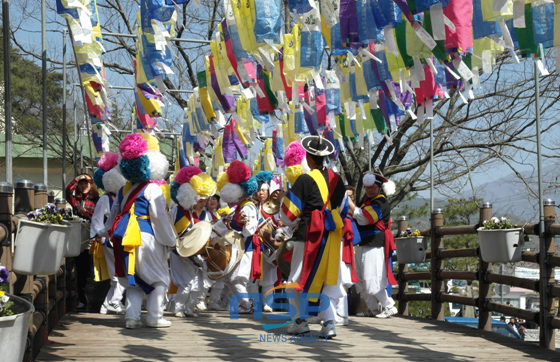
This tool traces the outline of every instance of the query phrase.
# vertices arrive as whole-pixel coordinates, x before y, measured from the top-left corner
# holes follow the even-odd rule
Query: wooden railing
[[[462,226],[444,226],[442,209],[435,209],[431,215],[431,228],[420,232],[422,236],[430,237],[431,247],[426,256],[426,263],[429,263],[429,272],[409,272],[406,264],[399,264],[396,279],[398,283],[398,292],[397,296],[399,313],[408,316],[408,301],[431,301],[431,314],[433,319],[444,320],[443,303],[450,302],[479,308],[479,329],[491,330],[491,312],[497,312],[537,323],[540,327],[539,346],[555,350],[555,328],[560,328],[560,318],[551,314],[551,308],[554,297],[560,297],[560,286],[555,286],[554,275],[554,267],[560,266],[560,256],[554,256],[554,235],[560,234],[560,224],[555,224],[554,202],[547,200],[544,207],[544,231],[539,233],[539,225],[524,225],[524,233],[528,235],[540,235],[542,249],[538,253],[522,252],[522,261],[537,263],[540,269],[540,280],[535,280],[503,275],[493,273],[491,263],[484,262],[480,256],[480,248],[446,250],[444,236],[452,236],[476,234],[483,220],[489,220],[492,216],[492,204],[486,203],[480,207],[479,224]],[[538,312],[521,309],[491,301],[491,283],[496,283],[528,289],[539,293],[540,305]],[[444,293],[444,281],[452,279],[479,281],[479,294],[477,298]],[[476,271],[456,271],[446,270],[444,264],[445,260],[459,257],[478,257],[478,267]],[[431,280],[431,294],[412,294],[408,292],[408,281]],[[405,217],[398,220],[398,231],[404,231],[409,225]]]
[[[43,207],[46,203],[54,201],[42,187],[38,190],[25,188],[15,190],[15,205],[13,201],[13,195],[10,184],[0,183],[0,263],[10,271],[8,291],[30,301],[35,306],[35,311],[30,319],[27,342],[23,361],[32,361],[38,354],[42,346],[47,342],[49,334],[62,316],[68,311],[73,310],[76,305],[76,294],[74,284],[70,281],[75,280],[75,273],[69,267],[67,271],[66,259],[56,273],[51,275],[37,275],[31,276],[18,274],[12,271],[12,235],[17,229],[19,219],[26,218],[26,213],[35,207]],[[11,211],[15,206],[16,214]]]

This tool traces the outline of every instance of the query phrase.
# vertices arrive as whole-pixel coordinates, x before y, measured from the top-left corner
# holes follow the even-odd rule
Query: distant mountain
[[[523,182],[512,172],[496,180],[490,182],[484,183],[477,187],[477,196],[487,202],[492,202],[493,214],[497,216],[506,216],[517,222],[524,222],[537,223],[539,220],[539,191],[538,187],[537,170],[533,171],[519,172],[527,181],[527,183]],[[543,199],[552,199],[558,206],[560,201],[560,170],[553,166],[543,167]],[[461,194],[462,197],[472,197],[472,193],[470,190]]]
[[[527,180],[527,185],[523,182],[512,172],[504,175],[500,178],[476,186],[476,197],[492,204],[493,214],[500,217],[504,216],[510,218],[516,223],[539,223],[539,213],[537,171],[528,171],[519,173]],[[543,167],[543,198],[555,201],[556,205],[560,205],[560,169],[554,166]],[[392,211],[393,219],[396,224],[397,217],[403,215],[402,211],[405,205],[415,209],[425,203],[429,203],[429,198],[419,196],[413,200],[401,204]],[[409,224],[418,229],[429,228],[429,216],[423,220],[409,220]],[[437,198],[433,201],[439,207],[445,207],[447,199]],[[472,191],[468,190],[459,193],[459,197],[468,198],[472,197]],[[560,210],[556,213],[560,214]]]

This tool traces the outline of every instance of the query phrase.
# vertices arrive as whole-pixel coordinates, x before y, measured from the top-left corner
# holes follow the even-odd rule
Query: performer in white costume
[[[92,246],[94,257],[93,256],[96,281],[100,281],[110,279],[110,288],[100,309],[100,314],[106,314],[109,312],[119,314],[124,314],[125,308],[121,301],[123,297],[126,282],[115,275],[115,267],[113,245],[110,240],[101,236],[105,229],[105,223],[110,212],[115,197],[119,190],[126,184],[126,180],[120,172],[118,165],[118,154],[111,152],[105,152],[98,162],[98,168],[94,173],[93,179],[99,189],[103,189],[105,193],[97,202],[91,222],[90,237],[94,239],[99,245]],[[102,259],[100,254],[104,254]]]
[[[167,215],[165,197],[159,185],[150,182],[150,180],[161,180],[166,176],[169,165],[164,155],[160,153],[157,139],[147,134],[136,133],[126,136],[119,146],[121,157],[119,163],[122,174],[129,181],[119,192],[114,202],[107,223],[110,227],[107,231],[115,248],[115,264],[116,274],[127,278],[126,328],[137,328],[143,325],[140,318],[143,298],[147,296],[146,308],[148,313],[145,325],[156,328],[169,327],[171,322],[163,318],[163,303],[170,281],[168,265],[168,256],[170,248],[176,245],[176,236]]]

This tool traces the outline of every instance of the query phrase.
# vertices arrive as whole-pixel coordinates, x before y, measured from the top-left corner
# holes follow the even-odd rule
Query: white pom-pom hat
[[[103,174],[102,179],[103,185],[106,191],[115,194],[117,194],[121,187],[125,185],[127,181],[122,175],[120,171],[119,167],[114,167]]]
[[[365,187],[368,187],[377,184],[381,189],[382,187],[383,192],[386,196],[390,196],[394,194],[396,190],[396,186],[394,182],[387,179],[383,176],[377,173],[368,172],[363,175],[363,183]]]

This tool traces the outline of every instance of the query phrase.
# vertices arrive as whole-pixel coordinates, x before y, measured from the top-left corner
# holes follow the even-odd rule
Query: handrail
[[[539,225],[524,225],[523,230],[526,235],[538,235],[544,238],[546,248],[543,252],[522,252],[521,261],[539,264],[543,256],[546,268],[540,271],[542,276],[547,279],[548,287],[541,291],[540,280],[497,274],[493,273],[491,264],[483,261],[480,254],[480,248],[454,249],[445,249],[445,236],[475,235],[483,220],[489,220],[492,216],[491,204],[485,203],[480,207],[479,223],[474,225],[444,226],[441,208],[432,212],[430,229],[420,231],[420,235],[430,238],[431,249],[426,252],[426,258],[423,266],[427,271],[409,272],[407,264],[398,264],[398,270],[395,274],[399,289],[396,297],[399,302],[399,314],[408,315],[408,302],[432,300],[432,319],[443,319],[441,303],[448,302],[479,307],[479,328],[490,330],[491,326],[490,312],[497,312],[539,323],[540,328],[540,345],[554,350],[554,328],[560,328],[560,318],[550,316],[550,310],[543,309],[543,305],[551,306],[552,297],[560,297],[560,286],[554,286],[554,267],[560,266],[560,256],[553,255],[554,248],[553,235],[560,235],[560,224],[554,224],[554,203],[545,204],[545,231],[540,235]],[[494,283],[523,288],[540,293],[540,312],[525,310],[491,301],[491,285]],[[479,280],[479,298],[449,294],[442,291],[442,281],[456,279],[471,281]],[[479,259],[479,266],[477,271],[465,271],[445,270],[444,265],[445,260],[464,257],[475,257]],[[408,292],[408,281],[431,280],[431,293],[415,294]],[[407,217],[398,217],[398,234],[408,228]],[[398,255],[392,259],[398,261]]]
[[[48,335],[66,311],[66,297],[75,293],[70,285],[67,290],[65,281],[66,273],[64,263],[54,275],[36,275],[32,276],[13,273],[12,267],[12,257],[11,234],[16,232],[20,219],[27,219],[25,210],[33,210],[33,202],[39,202],[44,205],[47,199],[35,200],[32,189],[24,188],[16,190],[15,206],[17,213],[13,215],[12,193],[0,189],[0,240],[0,262],[10,270],[9,277],[9,290],[18,295],[28,300],[34,305],[35,309],[29,325],[26,348],[23,360],[33,360],[38,354],[41,348],[47,341]]]

